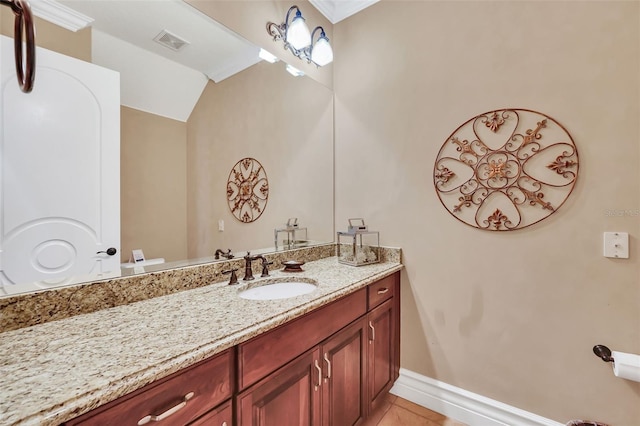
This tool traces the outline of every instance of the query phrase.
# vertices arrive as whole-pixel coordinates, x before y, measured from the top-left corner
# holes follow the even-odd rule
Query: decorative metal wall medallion
[[[484,113],[469,120],[456,129],[440,149],[434,167],[434,183],[437,195],[444,206],[457,219],[473,227],[494,231],[506,231],[523,228],[534,224],[553,214],[566,200],[574,188],[578,173],[578,154],[576,146],[568,132],[554,119],[541,113],[523,109],[505,109]]]
[[[258,219],[265,209],[268,200],[269,190],[268,180],[263,166],[256,160],[252,158],[243,158],[235,164],[230,173],[227,184],[227,198],[229,207],[233,215],[239,220],[246,223],[252,222]]]

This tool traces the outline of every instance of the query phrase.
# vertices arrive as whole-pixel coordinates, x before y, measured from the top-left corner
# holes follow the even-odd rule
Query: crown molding
[[[90,26],[94,19],[78,12],[54,0],[31,0],[30,3],[33,14],[54,24],[74,32]]]
[[[261,61],[258,55],[259,48],[254,49],[252,48],[246,50],[225,64],[224,67],[211,70],[206,73],[208,78],[217,83]]]

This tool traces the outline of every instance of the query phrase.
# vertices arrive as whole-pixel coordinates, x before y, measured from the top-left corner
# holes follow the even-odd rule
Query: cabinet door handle
[[[324,361],[326,362],[327,366],[327,376],[325,377],[325,381],[331,378],[331,363],[328,357],[328,353],[325,353],[324,356]]]
[[[318,383],[315,387],[315,391],[317,391],[322,382],[322,370],[318,363],[318,359],[314,360],[315,366],[318,372]]]
[[[377,290],[377,294],[379,294],[379,295],[387,293],[390,290],[387,288],[382,288]]]
[[[375,329],[371,321],[369,321],[369,327],[371,331],[371,341],[375,341]]]
[[[188,401],[194,396],[195,392],[189,392],[182,398],[181,402],[162,413],[158,415],[148,415],[139,420],[137,424],[141,426],[151,422],[159,422],[165,419],[174,414],[178,411],[185,407]]]

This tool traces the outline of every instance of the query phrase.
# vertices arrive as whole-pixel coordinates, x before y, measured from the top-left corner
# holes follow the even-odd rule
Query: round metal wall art
[[[505,109],[487,112],[472,118],[456,129],[445,141],[438,154],[434,168],[434,183],[437,195],[445,208],[455,217],[466,224],[480,229],[494,231],[509,231],[527,227],[543,220],[553,214],[566,200],[574,189],[578,173],[578,154],[576,146],[566,129],[552,118],[539,112],[523,109]]]
[[[230,173],[227,184],[227,198],[229,207],[235,218],[245,223],[249,223],[258,219],[264,211],[268,200],[269,190],[269,186],[266,173],[262,165],[256,160],[252,158],[243,158],[235,164]]]

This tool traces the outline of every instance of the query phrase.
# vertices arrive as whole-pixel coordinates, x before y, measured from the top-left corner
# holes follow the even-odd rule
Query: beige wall
[[[301,225],[308,227],[308,238],[321,241],[333,241],[333,94],[329,89],[308,78],[295,78],[285,72],[283,63],[271,64],[262,62],[217,84],[209,82],[188,121],[188,200],[189,258],[195,258],[212,255],[217,248],[230,249],[235,252],[249,249],[273,247],[273,229],[284,225],[289,217],[298,217]],[[255,158],[264,166],[269,182],[269,199],[263,214],[254,223],[242,223],[233,216],[227,204],[226,185],[232,167],[241,159],[247,157]],[[218,219],[225,221],[225,232],[218,232]]]
[[[592,346],[601,343],[620,351],[640,353],[639,216],[607,217],[607,209],[640,209],[639,2],[507,2],[383,1],[334,26],[335,66],[336,224],[344,223],[348,217],[365,217],[371,228],[380,230],[382,244],[402,247],[406,267],[402,279],[402,367],[560,422],[578,418],[598,420],[615,425],[635,425],[640,417],[640,384],[615,378],[608,366],[593,355]],[[504,233],[481,231],[460,223],[441,206],[433,187],[433,165],[440,147],[457,126],[479,113],[505,107],[526,108],[549,114],[566,127],[577,144],[580,156],[580,175],[573,194],[556,214],[529,229]],[[602,232],[623,230],[631,235],[630,260],[613,260],[602,257]]]
[[[147,259],[164,257],[167,262],[187,259],[187,228],[186,224],[187,206],[186,190],[187,124],[185,123],[123,106],[121,110],[121,249],[123,261],[128,261],[132,249],[142,249]]]
[[[75,32],[70,31],[39,18],[35,16],[36,44],[41,47],[51,50],[89,62],[91,61],[91,30],[89,28]],[[13,38],[14,28],[14,15],[8,7],[4,6],[0,8],[0,34]]]

